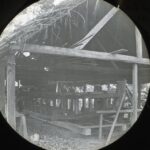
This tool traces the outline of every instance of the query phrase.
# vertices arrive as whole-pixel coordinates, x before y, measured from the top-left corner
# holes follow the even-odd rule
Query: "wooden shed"
[[[52,4],[48,6],[43,4],[43,9],[48,13],[41,13],[35,18],[20,26],[12,33],[1,39],[0,50],[0,104],[1,110],[8,122],[13,128],[22,132],[20,127],[23,122],[23,133],[26,138],[27,132],[26,117],[28,116],[47,122],[56,126],[65,128],[84,135],[91,135],[94,128],[98,128],[99,139],[103,138],[103,132],[104,128],[110,128],[109,132],[106,138],[106,144],[110,141],[114,130],[117,126],[122,128],[122,134],[136,121],[141,110],[141,85],[150,83],[150,65],[149,56],[145,44],[139,31],[132,21],[120,10],[102,1],[96,0],[73,0],[66,3],[65,0],[59,7]],[[19,126],[17,122],[18,117],[21,120]],[[123,119],[126,114],[128,119]]]

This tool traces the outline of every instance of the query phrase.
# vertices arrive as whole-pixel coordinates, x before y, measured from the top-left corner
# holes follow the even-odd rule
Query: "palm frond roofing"
[[[29,7],[22,12],[8,25],[1,36],[0,41],[0,54],[9,49],[6,47],[11,45],[11,43],[15,43],[19,45],[23,45],[26,43],[26,39],[30,44],[38,44],[42,45],[44,40],[44,44],[47,45],[62,47],[69,47],[71,46],[80,40],[101,20],[110,10],[113,6],[108,4],[104,1],[99,1],[98,8],[97,7],[96,17],[93,15],[95,10],[95,4],[97,0],[64,0],[58,5],[54,5],[54,0],[42,0]],[[87,45],[84,49],[98,51],[112,52],[120,49],[124,49],[129,50],[123,54],[127,55],[136,56],[135,28],[135,24],[121,11],[119,11],[101,30]],[[148,53],[144,41],[143,42],[143,57],[149,58]],[[46,32],[49,34],[45,40],[44,37]],[[54,29],[55,27],[56,33],[53,33],[51,29]],[[76,14],[77,18],[83,18],[81,19],[75,19],[74,16]],[[66,23],[67,18],[72,21]],[[84,28],[88,25],[88,30]],[[88,12],[88,18],[87,15],[87,10]],[[49,29],[46,31],[47,27]],[[76,24],[78,24],[76,28]]]
[[[14,38],[12,37],[16,36],[20,38],[22,37],[29,36],[32,34],[38,32],[41,28],[43,26],[50,26],[56,22],[58,20],[64,16],[69,14],[69,11],[82,4],[88,0],[71,0],[63,1],[58,5],[54,5],[54,1],[52,0],[42,0],[27,8],[14,18],[9,24],[0,37],[0,47],[4,47],[2,46],[9,42]]]

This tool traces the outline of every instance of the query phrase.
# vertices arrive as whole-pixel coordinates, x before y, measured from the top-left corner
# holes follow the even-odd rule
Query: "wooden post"
[[[84,97],[83,99],[82,112],[84,113],[86,109],[86,99]],[[86,83],[83,87],[84,93],[86,93]]]
[[[93,107],[92,103],[92,99],[89,99],[89,108],[90,112],[93,111],[92,105]]]
[[[134,124],[137,119],[137,113],[138,99],[138,66],[139,65],[135,64],[133,66],[133,73],[131,74],[133,74],[132,78],[133,84],[133,115],[132,124]]]
[[[135,31],[136,41],[136,53],[138,58],[142,58],[142,54],[143,56],[142,51],[142,37],[140,32],[137,27],[135,27]]]
[[[63,104],[62,103],[62,108],[65,113],[67,110],[67,99],[63,98],[61,99]]]
[[[10,124],[13,129],[16,129],[16,110],[15,95],[15,57],[16,56],[12,55],[11,56],[10,55],[8,59],[7,70],[7,105],[6,107],[7,111],[6,109],[7,120],[9,124]]]
[[[100,20],[96,26],[92,28],[89,32],[82,40],[78,41],[75,45],[81,43],[80,45],[74,48],[75,49],[83,49],[95,36],[99,31],[100,33],[100,31],[113,17],[118,11],[119,9],[115,7],[114,7]]]
[[[138,117],[138,111],[137,113],[138,105],[138,86],[139,88],[138,79],[138,64],[133,64],[132,80],[133,82],[133,115],[132,124],[134,124]],[[142,37],[137,27],[135,27],[135,31],[136,43],[136,54],[138,58],[142,58]]]
[[[75,114],[78,114],[79,112],[79,100],[78,99],[74,99],[74,108]]]
[[[4,83],[5,79],[5,62],[0,62],[0,109],[1,113],[5,116],[5,105],[6,101],[5,90],[5,81]]]
[[[102,131],[103,127],[102,129],[103,123],[103,114],[101,112],[99,122],[99,140],[103,139],[102,138]]]
[[[26,117],[23,115],[21,115],[19,116],[20,120],[20,124],[18,132],[26,139],[28,139],[27,125],[26,121]]]
[[[57,94],[58,92],[59,94],[59,82],[56,82],[56,96]],[[56,107],[56,105],[57,99],[53,100],[53,106]],[[62,101],[62,100],[61,99],[61,101]]]

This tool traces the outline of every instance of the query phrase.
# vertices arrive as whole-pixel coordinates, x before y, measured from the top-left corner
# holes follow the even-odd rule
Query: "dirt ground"
[[[93,136],[85,136],[78,134],[72,132],[66,129],[57,127],[55,126],[40,122],[41,121],[30,119],[32,118],[28,118],[27,121],[28,127],[28,131],[29,137],[36,133],[40,135],[39,139],[37,142],[29,140],[36,145],[48,150],[96,150],[104,146],[104,141],[99,141],[96,133],[93,134]]]

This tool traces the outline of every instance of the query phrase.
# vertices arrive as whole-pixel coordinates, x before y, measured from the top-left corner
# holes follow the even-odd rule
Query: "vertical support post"
[[[83,104],[82,108],[83,106],[83,112],[85,109],[85,104],[86,106],[85,98],[83,98]]]
[[[140,32],[137,27],[135,27],[135,31],[136,41],[136,53],[138,58],[142,58],[143,54],[142,53],[142,37]]]
[[[91,113],[93,111],[92,104],[92,99],[89,99],[89,109]]]
[[[103,123],[103,114],[100,114],[99,123],[99,140],[103,139],[102,138],[102,134],[103,130],[102,132],[103,127],[102,129]]]
[[[59,94],[59,82],[56,82],[56,96],[57,94],[58,92]],[[54,101],[53,99],[53,106],[56,107],[57,103],[56,105],[57,99],[57,97]]]
[[[67,110],[67,99],[65,98],[62,99],[63,107],[63,111],[66,112]]]
[[[78,99],[74,99],[74,106],[75,114],[78,114],[79,112],[79,100]]]
[[[84,113],[86,109],[86,99],[84,97],[83,99],[82,112]],[[84,93],[86,93],[86,85],[83,86],[84,90]]]
[[[5,81],[4,83],[5,79],[5,62],[0,62],[0,109],[1,113],[5,116],[5,105],[6,101],[5,90]]]
[[[137,119],[138,115],[138,93],[139,85],[138,81],[139,83],[138,78],[138,66],[139,65],[135,64],[133,66],[132,78],[133,84],[133,115],[132,124],[134,124]],[[142,38],[141,34],[138,29],[139,28],[135,27],[135,31],[136,43],[136,54],[138,58],[142,58]]]
[[[133,73],[131,74],[133,74],[132,78],[133,82],[133,117],[132,124],[134,124],[137,119],[137,114],[138,100],[138,66],[139,65],[135,64],[133,66]]]
[[[15,55],[11,55],[11,57],[10,55],[8,59],[7,70],[7,107],[6,105],[7,112],[6,110],[7,114],[5,115],[7,115],[7,119],[8,123],[12,126],[13,129],[16,129],[16,110],[15,95]]]
[[[73,99],[71,99],[71,105],[70,103],[71,107],[70,108],[71,112],[73,112]]]

